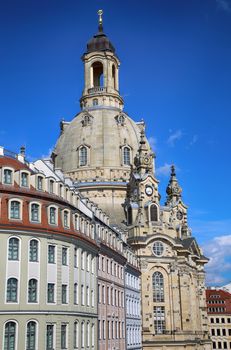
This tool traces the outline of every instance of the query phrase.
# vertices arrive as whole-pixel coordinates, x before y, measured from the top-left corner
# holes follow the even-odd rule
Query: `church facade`
[[[182,200],[182,191],[172,166],[165,205],[161,204],[155,172],[155,156],[145,135],[144,121],[136,122],[124,111],[124,102],[119,92],[119,60],[114,47],[103,30],[102,11],[99,11],[99,30],[88,43],[86,51],[82,57],[84,68],[84,87],[80,102],[81,111],[70,122],[62,121],[60,127],[60,136],[50,159],[27,163],[23,149],[17,156],[0,147],[0,198],[1,270],[2,282],[0,288],[0,348],[7,350],[31,349],[134,350],[164,350],[168,349],[211,350],[211,344],[209,337],[205,293],[205,277],[204,266],[208,260],[203,254],[188,226],[187,217],[187,207]]]
[[[135,123],[123,110],[124,104],[119,92],[119,61],[114,47],[103,31],[102,16],[100,11],[98,33],[88,42],[87,49],[82,58],[84,66],[84,89],[80,101],[81,111],[70,123],[61,123],[61,133],[53,153],[54,165],[61,169],[75,181],[76,188],[85,196],[94,201],[105,210],[110,217],[113,224],[126,232],[127,242],[137,256],[141,271],[142,319],[142,349],[211,349],[211,344],[208,334],[204,278],[205,280],[204,265],[208,260],[203,254],[187,225],[187,207],[183,202],[174,167],[172,167],[165,206],[160,204],[160,195],[158,191],[158,181],[155,176],[155,156],[146,138],[144,122]]]

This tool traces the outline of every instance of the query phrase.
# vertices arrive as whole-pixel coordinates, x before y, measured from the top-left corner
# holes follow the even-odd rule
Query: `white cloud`
[[[175,142],[181,139],[183,135],[183,134],[182,130],[178,130],[176,131],[170,135],[167,141],[168,144],[172,147],[176,146],[175,145]]]
[[[198,140],[198,135],[194,134],[196,135],[193,135],[192,140],[190,142],[190,146],[194,145]]]
[[[156,168],[156,175],[159,176],[169,176],[170,174],[170,172],[171,164],[165,163],[164,165]]]
[[[157,139],[151,136],[151,137],[148,138],[148,142],[149,142],[151,148],[155,151],[156,149]]]
[[[226,12],[231,13],[231,2],[227,0],[216,0],[216,2],[219,8]]]
[[[231,269],[231,261],[230,257],[231,245],[231,234],[226,235],[216,236],[210,241],[206,243],[203,247],[204,253],[210,260],[206,267],[207,274],[206,279],[208,285],[213,285],[223,284],[228,281],[226,280],[225,273]]]

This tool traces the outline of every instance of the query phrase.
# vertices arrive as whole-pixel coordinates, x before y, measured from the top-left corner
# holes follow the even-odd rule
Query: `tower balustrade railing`
[[[88,89],[88,93],[91,94],[98,93],[102,92],[100,93],[106,92],[106,87],[96,86],[98,87],[95,87]]]

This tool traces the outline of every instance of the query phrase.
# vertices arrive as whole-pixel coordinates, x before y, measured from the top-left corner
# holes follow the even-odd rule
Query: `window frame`
[[[35,278],[30,278],[28,281],[27,299],[27,303],[30,304],[38,304],[38,280]],[[31,299],[31,292],[30,281],[36,281],[35,286],[35,300]]]
[[[14,185],[14,170],[15,172],[14,168],[8,167],[3,167],[2,170],[2,184],[5,185],[10,186]],[[5,170],[7,170],[11,171],[11,182],[5,182]]]
[[[49,205],[47,209],[47,216],[49,225],[56,226],[58,226],[58,210],[59,210],[58,206],[51,204],[53,205]],[[51,219],[51,209],[55,209],[55,210],[54,219],[55,217],[54,223]]]
[[[41,203],[34,201],[33,201],[29,203],[29,219],[31,223],[36,223],[34,224],[41,223]],[[38,207],[38,220],[34,220],[33,218],[32,211],[32,207],[33,205],[37,205]]]
[[[25,170],[21,170],[20,173],[20,187],[25,188],[30,188],[30,172]],[[27,175],[27,182],[25,186],[23,183],[23,179],[22,175],[25,175],[23,174]]]
[[[3,345],[3,350],[5,347],[6,331],[6,325],[9,323],[13,323],[15,324],[14,339],[14,348],[15,350],[19,347],[17,347],[18,337],[18,322],[14,320],[10,319],[11,320],[8,320],[4,323],[4,327],[3,342],[2,341]],[[8,346],[10,343],[10,336],[7,342]]]
[[[22,221],[23,209],[23,201],[21,199],[17,198],[11,198],[10,200],[9,198],[8,207],[8,218],[9,220],[18,221]],[[19,203],[19,213],[18,217],[13,217],[11,216],[12,212],[11,213],[12,207],[11,209],[12,202],[15,202]]]
[[[8,239],[7,248],[8,246],[7,259],[9,261],[20,261],[21,256],[20,254],[21,242],[20,238],[19,238],[16,236],[10,236]],[[9,255],[10,247],[10,240],[12,239],[16,239],[18,241],[17,252],[17,258],[10,258],[10,253]],[[14,255],[14,251],[13,249],[13,253]]]
[[[6,299],[5,299],[7,304],[11,303],[14,304],[18,304],[19,302],[19,283],[18,278],[17,278],[13,276],[9,277],[8,277],[6,281]],[[8,283],[10,280],[14,280],[16,281],[16,285],[15,289],[16,291],[14,292],[16,297],[15,296],[15,300],[12,300],[12,288],[11,286],[10,292],[10,296],[11,296],[9,300],[8,294],[9,292],[8,287]]]

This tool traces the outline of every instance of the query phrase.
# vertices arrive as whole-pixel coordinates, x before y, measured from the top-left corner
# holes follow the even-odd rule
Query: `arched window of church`
[[[103,64],[100,62],[94,62],[92,66],[93,72],[93,83],[94,87],[102,87],[104,86],[103,75]]]
[[[127,212],[127,219],[128,225],[131,225],[132,223],[132,210],[131,206],[129,206]]]
[[[130,165],[130,157],[131,159],[130,152],[130,148],[126,146],[123,148],[123,161],[124,165]]]
[[[93,100],[93,106],[97,106],[98,104],[98,99],[96,98],[94,99]]]
[[[158,221],[158,209],[156,204],[152,204],[150,207],[150,221]]]
[[[112,77],[113,85],[114,89],[116,89],[115,76],[115,66],[113,63],[112,70]]]
[[[84,166],[87,165],[87,148],[85,146],[81,146],[83,147],[80,147],[79,152],[79,164],[80,166]]]
[[[164,280],[163,276],[161,272],[157,271],[156,273],[155,271],[152,277],[153,289],[153,301],[156,302],[164,302]]]

